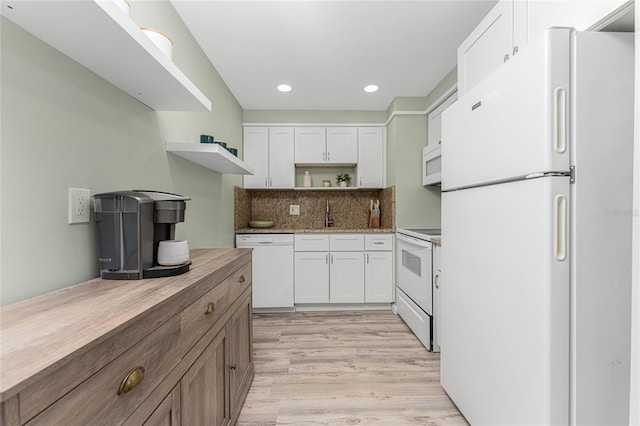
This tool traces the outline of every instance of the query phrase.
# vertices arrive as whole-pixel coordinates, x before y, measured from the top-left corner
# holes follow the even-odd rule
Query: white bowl
[[[163,266],[170,266],[179,265],[188,261],[189,259],[189,248],[187,240],[167,240],[165,241],[160,241],[158,246],[157,263]]]
[[[167,56],[171,61],[172,59],[173,42],[169,36],[162,32],[154,29],[145,27],[141,27],[142,32]]]

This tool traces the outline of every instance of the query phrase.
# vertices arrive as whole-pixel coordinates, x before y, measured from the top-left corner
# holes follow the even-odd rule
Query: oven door
[[[397,286],[431,317],[432,313],[432,243],[427,241],[398,233],[396,235],[396,249],[397,257],[396,261],[397,269]]]

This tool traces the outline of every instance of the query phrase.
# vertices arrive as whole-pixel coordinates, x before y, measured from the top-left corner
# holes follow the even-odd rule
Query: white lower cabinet
[[[295,289],[295,303],[329,303],[329,252],[295,252],[295,263],[294,267],[295,271],[294,285]]]
[[[364,266],[364,254],[361,250],[360,252],[334,252],[330,253],[330,303],[365,303]]]
[[[379,252],[365,252],[365,303],[389,303],[393,302],[393,251],[381,251]]]
[[[294,238],[295,260],[295,304],[341,304],[391,303],[393,299],[393,234],[296,234]]]

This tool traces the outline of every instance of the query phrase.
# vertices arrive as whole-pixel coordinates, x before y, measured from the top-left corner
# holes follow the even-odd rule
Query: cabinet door
[[[281,127],[269,128],[269,188],[293,188],[295,185],[294,145],[294,135],[293,128]]]
[[[232,420],[237,419],[244,400],[251,384],[253,375],[252,317],[251,299],[246,297],[244,305],[238,309],[230,320],[227,326],[227,333],[229,352],[229,383],[230,411]]]
[[[385,175],[385,157],[384,128],[380,127],[363,127],[358,129],[358,162],[357,166],[358,186],[362,188],[383,188],[385,185],[384,173]]]
[[[393,252],[389,251],[374,251],[365,253],[365,303],[391,303],[393,300]]]
[[[457,92],[455,92],[446,99],[428,115],[428,142],[427,146],[433,149],[437,146],[441,146],[441,115],[443,111],[444,111],[457,100]]]
[[[243,148],[244,161],[256,170],[254,175],[243,175],[244,188],[268,188],[269,158],[269,129],[265,127],[244,127]]]
[[[440,335],[441,325],[440,316],[441,305],[440,303],[442,279],[442,272],[440,264],[440,260],[441,246],[434,244],[433,258],[434,266],[433,272],[434,294],[433,321],[433,352],[440,352]]]
[[[331,127],[326,129],[327,139],[326,145],[327,149],[326,158],[326,163],[337,164],[356,164],[358,161],[358,133],[357,128],[349,127]]]
[[[364,252],[334,252],[330,253],[331,262],[330,269],[330,303],[364,303],[365,299],[364,294]]]
[[[295,303],[329,303],[329,252],[295,252]]]
[[[181,380],[181,416],[183,425],[226,425],[230,420],[229,404],[226,381],[228,380],[227,371],[226,344],[226,333],[224,328],[213,340]]]
[[[296,164],[320,164],[326,162],[326,132],[324,127],[297,127],[294,132],[295,138],[295,151],[294,156]]]
[[[495,69],[505,62],[505,57],[510,58],[512,54],[513,38],[513,0],[501,0],[494,7],[461,45],[458,49],[458,87],[459,95],[462,95]]]
[[[181,419],[180,385],[177,385],[172,391],[160,404],[151,415],[143,424],[143,426],[180,426]]]

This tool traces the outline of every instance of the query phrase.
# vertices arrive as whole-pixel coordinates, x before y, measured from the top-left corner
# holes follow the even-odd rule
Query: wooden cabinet
[[[244,162],[255,170],[254,175],[244,175],[244,188],[293,188],[295,184],[294,145],[293,128],[287,127],[245,127],[243,141]]]
[[[586,30],[594,26],[602,19],[626,3],[626,0],[581,0],[575,1],[567,0],[547,1],[525,0],[500,0],[458,48],[458,90],[460,97],[495,69],[524,49],[529,42],[548,28],[554,26],[574,27],[578,30]]]
[[[100,424],[153,425],[227,424],[236,420],[253,377],[251,318],[251,251],[243,249],[192,250],[192,271],[175,277],[129,281],[93,280],[8,306],[2,307],[1,346],[2,380],[0,384],[0,414],[3,425]]]
[[[143,424],[143,426],[177,426],[181,425],[181,413],[180,386],[176,386],[169,395],[168,394],[152,414]]]
[[[384,128],[380,127],[361,127],[357,129],[358,131],[358,161],[356,173],[357,177],[357,186],[361,188],[383,188],[385,185],[386,150],[384,134]]]
[[[183,377],[180,384],[181,388],[181,425],[226,425],[230,420],[230,412],[227,399],[228,364],[226,350],[228,345],[227,340],[226,329],[222,329]]]
[[[295,254],[295,304],[341,304],[388,303],[393,302],[393,236],[389,234],[338,234],[296,234],[294,238]]]
[[[302,165],[355,165],[358,161],[358,141],[357,128],[351,127],[295,127],[295,163]]]

